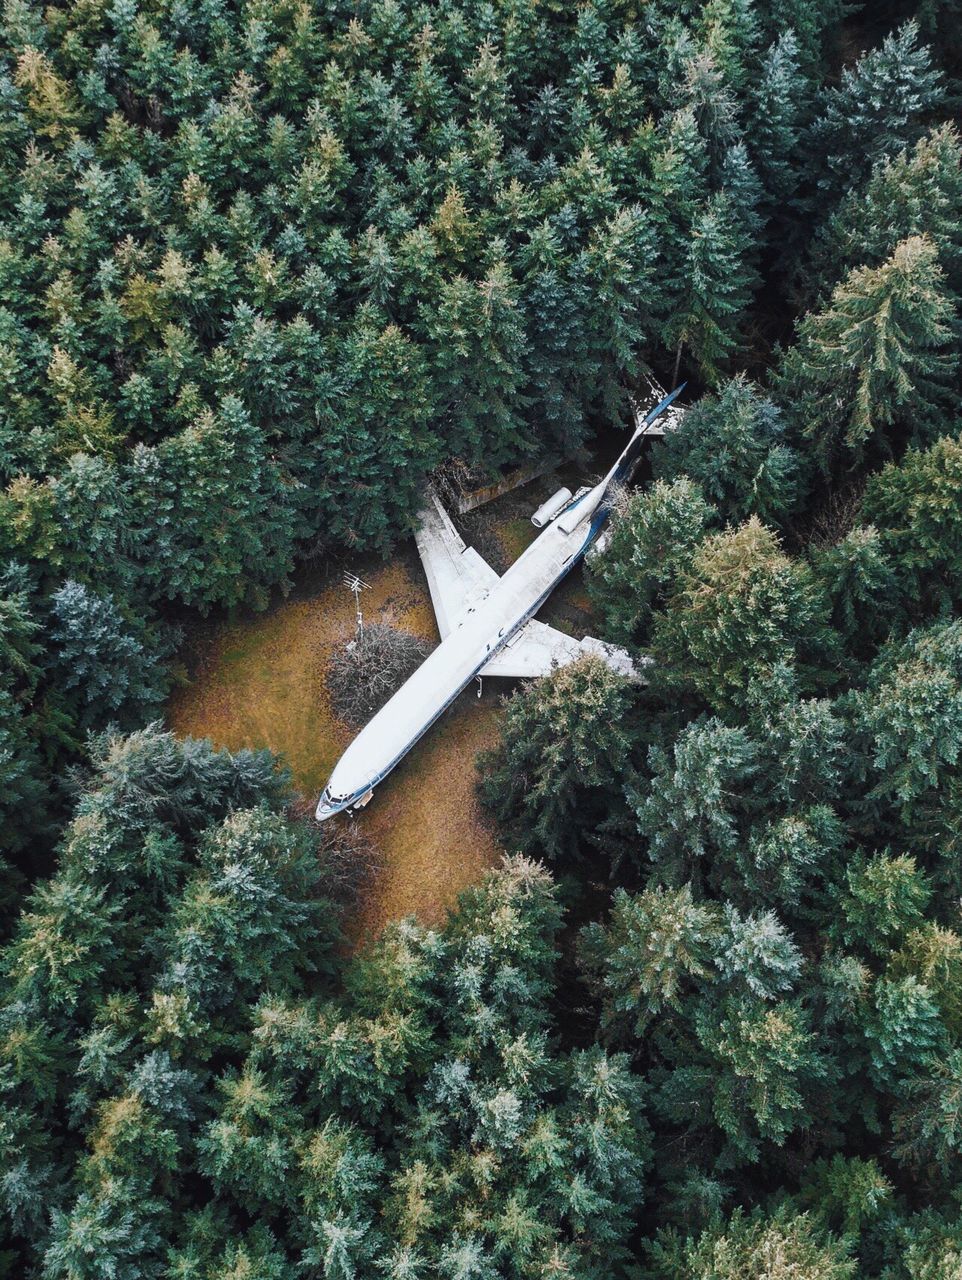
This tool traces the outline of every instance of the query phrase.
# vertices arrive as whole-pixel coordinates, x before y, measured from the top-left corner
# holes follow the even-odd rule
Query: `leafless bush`
[[[814,547],[823,547],[833,545],[846,535],[858,521],[865,485],[864,480],[857,477],[842,488],[831,491],[812,514],[806,540]]]
[[[322,889],[335,901],[349,907],[354,906],[368,887],[380,868],[381,858],[377,846],[363,834],[355,821],[345,814],[322,823],[320,830],[319,849]]]
[[[294,794],[287,806],[288,817],[309,827],[315,837],[318,862],[317,892],[350,910],[368,889],[382,867],[382,856],[378,847],[361,829],[353,815],[344,812],[318,825],[314,819],[316,798]]]
[[[373,623],[365,626],[360,636],[335,648],[327,671],[326,682],[333,709],[339,717],[354,727],[360,727],[381,708],[424,659],[428,651],[427,645],[418,637],[383,624]]]

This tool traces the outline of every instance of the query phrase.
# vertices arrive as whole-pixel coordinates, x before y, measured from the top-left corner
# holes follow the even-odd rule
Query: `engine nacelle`
[[[562,487],[542,504],[531,516],[531,522],[537,528],[544,528],[572,499],[572,493],[567,487]]]

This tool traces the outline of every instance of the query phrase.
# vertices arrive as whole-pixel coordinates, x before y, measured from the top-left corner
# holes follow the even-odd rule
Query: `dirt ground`
[[[318,574],[300,580],[295,595],[264,613],[239,620],[199,624],[189,634],[184,654],[191,681],[173,694],[167,718],[177,734],[208,738],[224,748],[267,747],[287,760],[297,789],[311,800],[319,794],[353,733],[331,713],[323,677],[333,647],[355,632],[354,600],[335,570],[326,579]],[[502,852],[479,807],[475,793],[477,753],[496,742],[506,682],[488,680],[479,699],[473,684],[376,791],[371,803],[358,816],[359,825],[378,847],[380,868],[347,932],[355,939],[377,934],[388,921],[414,913],[427,924],[440,922],[461,891],[497,862]],[[438,637],[427,587],[412,544],[407,544],[389,564],[360,557],[349,566],[370,585],[361,598],[365,619],[393,624],[437,644]],[[464,521],[464,535],[502,571],[537,534],[527,517],[556,483],[549,478],[500,499]],[[539,616],[568,633],[584,635],[590,623],[587,597],[578,571],[559,588]]]

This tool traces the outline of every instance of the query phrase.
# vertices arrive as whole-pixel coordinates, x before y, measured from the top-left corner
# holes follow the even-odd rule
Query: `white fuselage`
[[[612,482],[621,479],[629,464],[629,456],[644,428],[674,397],[677,391],[648,416],[610,471],[598,484],[570,503],[482,597],[476,598],[455,622],[449,634],[357,736],[339,760],[317,806],[316,817],[320,821],[364,801],[372,789],[384,779],[458,695],[539,608],[553,589],[580,560],[607,517]]]

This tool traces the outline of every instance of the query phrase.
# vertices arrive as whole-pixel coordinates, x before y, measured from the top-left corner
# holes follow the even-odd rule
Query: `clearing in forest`
[[[304,578],[293,595],[262,614],[194,626],[185,651],[192,681],[172,695],[167,716],[177,734],[211,739],[215,745],[230,748],[267,747],[287,760],[297,789],[313,804],[354,732],[332,714],[324,678],[333,648],[354,634],[354,597],[341,585],[339,565],[324,578]],[[463,890],[499,859],[502,850],[483,818],[475,793],[477,753],[495,743],[507,681],[487,680],[480,701],[472,685],[377,790],[372,803],[358,815],[359,825],[378,847],[380,867],[350,927],[354,938],[379,932],[388,921],[413,913],[425,923],[438,923]],[[349,564],[370,586],[361,596],[365,620],[390,624],[437,644],[438,635],[424,577],[411,543],[388,564],[359,556]],[[537,534],[526,518],[538,504],[550,478],[506,496],[464,520],[464,534],[501,572]],[[583,635],[590,627],[580,572],[564,583],[539,616],[564,630]]]

